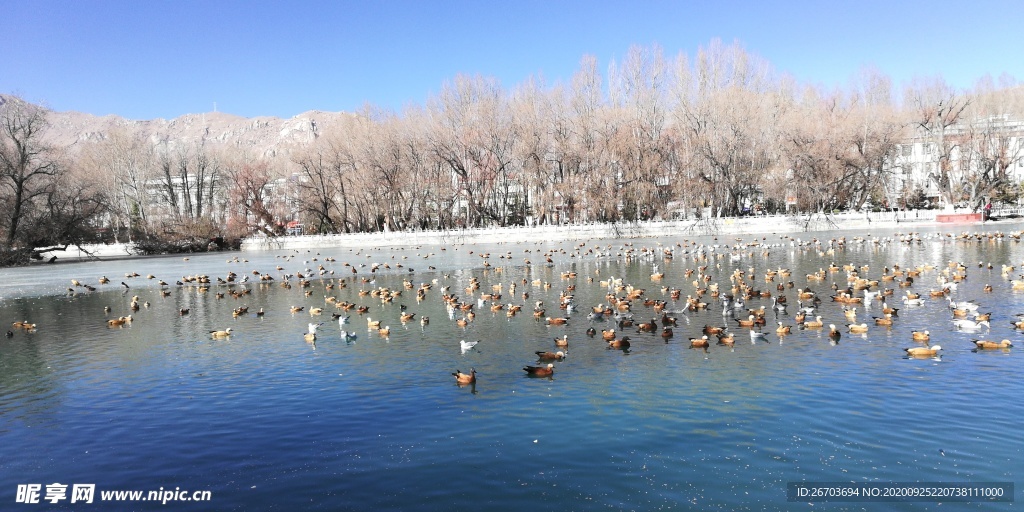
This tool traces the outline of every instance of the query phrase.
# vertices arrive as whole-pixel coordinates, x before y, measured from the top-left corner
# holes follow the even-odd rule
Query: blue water
[[[685,238],[558,243],[291,252],[225,254],[32,267],[2,271],[0,319],[37,322],[37,331],[0,340],[0,509],[14,508],[18,484],[93,483],[100,490],[209,489],[210,503],[99,503],[95,509],[249,510],[430,510],[472,507],[483,510],[878,510],[1007,509],[1014,504],[788,503],[785,484],[796,481],[886,482],[890,481],[1013,482],[1020,488],[1024,465],[1017,423],[1024,413],[1018,349],[974,352],[971,338],[1024,340],[1010,325],[1024,302],[1000,273],[1001,264],[1022,264],[1024,249],[1012,239],[959,241],[926,233],[921,242],[853,242],[851,233],[818,235],[819,240],[846,234],[850,243],[827,255],[828,245],[801,247],[775,235],[762,242],[774,245],[733,251],[673,247]],[[765,269],[792,268],[795,287],[784,290],[792,306],[781,321],[793,325],[797,288],[812,287],[823,299],[819,311],[826,323],[847,324],[839,305],[829,300],[831,282],[845,282],[842,271],[810,284],[804,276],[832,263],[871,266],[865,276],[878,279],[884,266],[934,264],[910,289],[926,294],[949,260],[967,263],[969,275],[952,297],[976,301],[993,314],[992,333],[955,333],[945,301],[929,298],[923,307],[902,309],[892,329],[872,326],[866,336],[845,333],[835,345],[824,330],[798,330],[780,340],[769,308],[768,342],[753,343],[711,298],[708,311],[674,314],[680,323],[672,340],[624,329],[634,342],[628,351],[607,349],[600,337],[586,337],[587,327],[610,328],[612,321],[589,322],[589,307],[606,302],[599,280],[617,277],[680,310],[660,286],[679,287],[684,297],[695,289],[683,271],[701,266],[725,289],[733,269],[755,270],[751,286],[777,293],[763,278]],[[469,302],[500,283],[504,302],[525,305],[513,319],[484,306],[466,328],[457,327],[440,300],[442,285]],[[564,333],[569,337],[568,355],[551,378],[528,378],[522,370]],[[278,278],[270,284],[175,286],[183,274],[248,275],[255,269]],[[530,313],[536,300],[544,301],[549,316],[561,316],[557,297],[572,284],[578,308],[567,326],[548,326]],[[735,348],[712,345],[707,352],[687,347],[704,325],[727,325],[738,335]],[[366,316],[350,312],[354,340],[343,340],[324,294],[370,307]],[[906,359],[902,348],[915,346],[909,331],[926,329],[944,349],[942,359]],[[146,303],[126,328],[107,328],[106,319],[126,314],[133,294]],[[308,298],[294,278],[290,290],[280,286],[282,273],[314,273]],[[380,287],[404,291],[391,305],[357,292]],[[436,283],[421,303],[402,280]],[[477,384],[458,387],[451,371],[477,369]],[[96,292],[64,293],[72,278],[100,287]],[[324,322],[315,345],[302,340],[309,321]],[[392,328],[387,339],[366,328],[367,315]],[[430,323],[399,322],[400,304]],[[297,305],[327,308],[320,317],[288,311]],[[267,314],[232,317],[231,309],[243,304]],[[150,273],[171,283],[169,297],[161,297]],[[636,319],[661,318],[648,307],[634,305]],[[881,314],[878,304],[858,311],[859,322]],[[212,340],[207,332],[231,326],[232,337]],[[214,293],[250,289],[241,299],[215,297]],[[324,290],[324,284],[344,277],[346,289]],[[461,339],[481,341],[465,354],[458,347]],[[660,284],[649,279],[655,265],[667,275]],[[473,296],[464,290],[474,276],[482,285]],[[748,307],[772,306],[766,299],[748,301]],[[90,507],[64,502],[48,509]],[[662,259],[663,249],[675,248],[674,259]],[[98,286],[98,276],[109,275],[112,284]],[[703,237],[704,244],[737,243]],[[562,279],[561,272],[578,271],[576,279]],[[335,273],[316,276],[318,264]]]

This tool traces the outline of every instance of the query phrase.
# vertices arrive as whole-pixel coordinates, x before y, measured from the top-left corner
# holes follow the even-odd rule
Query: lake
[[[366,249],[228,253],[35,266],[0,271],[0,320],[36,323],[0,341],[0,504],[18,502],[19,485],[41,484],[39,507],[51,509],[286,510],[600,510],[830,510],[949,509],[950,503],[832,502],[811,505],[786,501],[789,482],[1019,482],[1024,466],[1018,423],[1024,412],[1019,348],[975,351],[972,338],[1022,340],[1011,324],[1024,309],[1024,292],[1014,292],[1000,268],[1024,262],[1022,245],[1010,237],[957,238],[933,228],[911,237],[886,230],[871,235],[842,232],[722,238],[704,237]],[[896,296],[888,305],[901,308],[891,328],[871,325],[866,334],[848,334],[842,305],[830,299],[832,282],[846,288],[846,271],[829,272],[831,264],[863,267],[860,276],[880,280],[885,268],[932,265],[907,289],[882,281]],[[587,319],[592,306],[609,303],[600,281],[618,278],[661,301],[677,322],[672,339],[621,327],[632,343],[627,350],[609,350],[599,331],[615,327],[614,317]],[[746,300],[746,308],[767,307],[767,339],[752,342],[747,329],[724,314],[720,301],[705,294],[706,310],[684,311],[702,265],[713,282],[728,292],[735,269],[756,289],[786,296],[790,307],[777,317],[794,330],[778,337],[771,298]],[[992,316],[991,332],[955,332],[947,299],[928,296],[950,261],[964,263],[967,277],[950,296],[957,301],[975,301]],[[208,502],[118,503],[101,500],[102,491],[209,491]],[[795,322],[798,288],[816,291],[824,329],[800,329]],[[701,336],[704,325],[724,325],[737,335],[735,345],[691,350],[689,338]],[[567,350],[551,378],[530,378],[522,367],[539,364],[535,351]],[[926,345],[910,339],[914,330],[929,330],[942,358],[907,359],[903,348]],[[441,299],[443,286],[476,309],[475,318],[462,328]],[[324,295],[369,308],[340,326]],[[497,302],[524,306],[514,318],[477,301],[497,286],[503,295]],[[95,506],[70,502],[73,484],[95,484]],[[883,315],[880,301],[857,306],[858,323]],[[67,484],[67,499],[52,505],[44,499],[48,484]],[[631,308],[637,322],[663,317],[640,299]],[[457,386],[452,371],[478,371],[475,385]],[[899,299],[907,290],[923,294],[925,304],[906,308]],[[402,292],[390,302],[358,292],[383,288]],[[209,288],[175,282],[198,273],[211,276]],[[984,510],[1003,504],[953,503],[954,509]],[[558,308],[562,292],[574,295],[575,312]],[[766,282],[765,272],[790,268],[793,275]],[[368,328],[367,317],[391,328],[388,337]],[[303,340],[310,322],[321,323],[314,343]],[[107,320],[130,314],[132,323],[110,328]],[[294,276],[286,289],[284,274],[308,274],[307,289]],[[842,327],[838,343],[828,337],[829,322]],[[546,316],[570,318],[566,325],[547,325]],[[231,327],[230,337],[212,338],[208,332]],[[420,302],[415,292],[424,282],[432,285]],[[531,314],[538,300],[547,311],[540,319]],[[820,282],[805,277],[821,269],[827,276]],[[464,353],[459,340],[480,342]],[[217,284],[231,272],[238,276],[232,284]],[[555,347],[554,339],[565,335],[568,348]],[[661,288],[681,289],[679,301]],[[72,278],[97,288],[73,287]],[[402,307],[414,320],[401,323]],[[243,304],[250,312],[232,316]]]

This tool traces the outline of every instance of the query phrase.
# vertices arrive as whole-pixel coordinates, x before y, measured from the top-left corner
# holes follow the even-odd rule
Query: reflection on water
[[[1022,471],[1021,443],[1007,438],[1023,411],[1017,349],[975,351],[971,338],[1020,339],[1009,323],[1024,307],[1000,269],[1024,261],[1020,244],[1008,238],[961,241],[924,234],[920,242],[902,243],[879,233],[834,249],[766,234],[762,244],[733,251],[709,236],[683,248],[681,238],[563,243],[236,254],[61,265],[4,270],[0,319],[36,322],[36,332],[17,331],[0,342],[0,486],[7,501],[20,483],[97,483],[97,489],[156,489],[162,486],[213,491],[214,508],[244,510],[273,504],[285,509],[435,509],[441,506],[475,506],[491,510],[609,508],[784,509],[787,481],[1015,481]],[[847,286],[844,272],[829,273],[824,282],[808,282],[805,276],[834,264],[868,265],[866,276],[878,279],[885,267],[935,265],[907,289],[924,294],[926,305],[901,309],[891,328],[871,326],[865,335],[844,333],[838,343],[829,342],[827,323],[848,324],[839,304],[830,301],[831,285]],[[591,307],[609,302],[598,282],[614,277],[646,290],[645,297],[667,301],[666,311],[679,319],[672,339],[621,328],[633,340],[629,350],[609,350],[599,334],[590,339],[584,331],[614,328],[614,319],[587,320]],[[777,337],[770,299],[749,299],[747,308],[767,307],[767,340],[754,342],[713,298],[705,312],[682,311],[700,267],[726,290],[733,270],[745,271],[748,285],[776,296],[781,282],[791,307],[777,319],[795,327],[789,336]],[[966,263],[968,277],[952,295],[958,300],[974,300],[993,315],[991,333],[954,333],[946,300],[927,296],[950,260]],[[483,305],[466,327],[458,327],[441,299],[444,287],[470,305],[499,284],[503,302],[524,305],[518,316]],[[800,329],[795,324],[796,288],[817,291],[825,329]],[[944,351],[940,359],[905,359],[911,331],[928,329]],[[735,347],[688,348],[705,325],[726,325],[737,334]],[[527,378],[521,367],[539,364],[534,351],[567,350],[551,378]],[[325,295],[370,308],[340,326]],[[567,326],[550,326],[530,313],[538,300],[551,316],[570,316]],[[389,303],[360,293],[383,287],[402,292]],[[209,289],[174,282],[197,273],[210,275]],[[451,372],[477,370],[477,384],[459,387]],[[858,323],[881,315],[881,305],[858,306]],[[652,307],[633,304],[636,320],[662,317]],[[572,294],[578,310],[569,314],[558,308],[561,293]],[[791,268],[792,277],[765,282],[766,269]],[[368,316],[391,328],[386,338],[366,325]],[[73,278],[99,288],[66,293]],[[312,344],[303,339],[310,322],[322,323]],[[107,319],[132,314],[133,322],[108,328]],[[311,276],[305,289],[294,276],[282,287],[284,273]],[[415,298],[421,283],[434,283],[422,302]],[[212,338],[208,332],[231,327],[229,338]],[[231,272],[238,276],[234,285],[216,283]],[[683,290],[674,302],[661,286]],[[250,313],[235,317],[231,311],[244,304]],[[569,347],[556,347],[553,339],[565,335]],[[481,287],[472,294],[465,290],[475,278]],[[480,341],[464,352],[459,340]],[[401,323],[402,307],[416,319]],[[666,277],[652,282],[655,265]],[[343,278],[345,288],[325,289]]]

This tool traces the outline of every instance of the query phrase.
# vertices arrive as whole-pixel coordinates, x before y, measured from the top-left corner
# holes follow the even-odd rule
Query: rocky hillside
[[[281,162],[290,161],[293,152],[308,145],[318,136],[325,133],[337,133],[346,123],[354,118],[354,114],[339,112],[308,111],[288,119],[269,117],[246,118],[220,112],[184,115],[173,119],[131,120],[112,115],[102,116],[70,111],[66,112],[51,112],[50,119],[51,128],[46,135],[49,142],[60,147],[66,147],[73,153],[87,142],[104,140],[114,132],[137,133],[155,144],[166,143],[171,146],[203,142],[212,150],[224,149]],[[6,99],[0,94],[0,102]]]

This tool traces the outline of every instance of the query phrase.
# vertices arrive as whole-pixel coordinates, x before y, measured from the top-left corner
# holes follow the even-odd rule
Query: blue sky
[[[956,88],[970,88],[981,76],[1007,74],[1024,81],[1024,1],[802,1],[798,2],[728,1],[413,1],[317,2],[186,0],[85,1],[7,0],[0,11],[0,93],[14,93],[59,111],[74,110],[100,115],[115,114],[134,119],[169,118],[216,109],[247,117],[264,115],[290,117],[308,110],[353,111],[366,104],[397,110],[410,103],[422,104],[456,74],[492,76],[509,89],[535,74],[549,83],[569,80],[584,55],[595,55],[601,69],[624,56],[632,45],[659,45],[668,57],[683,52],[690,55],[714,38],[735,41],[801,81],[841,87],[864,66],[873,66],[891,77],[898,89],[915,77],[941,76]]]

